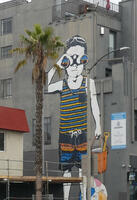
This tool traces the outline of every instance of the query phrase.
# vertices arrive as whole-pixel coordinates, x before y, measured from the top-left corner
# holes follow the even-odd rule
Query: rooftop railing
[[[105,0],[84,0],[84,2],[86,2],[97,5],[101,7],[106,8],[107,1]],[[110,10],[109,8],[110,11],[119,12],[119,5],[117,4],[115,4],[110,1]]]
[[[9,1],[1,3],[0,4],[0,10],[7,9],[11,7],[19,6],[20,5],[25,4],[28,2],[25,0],[9,0]]]
[[[105,0],[84,0],[79,1],[73,0],[74,1],[70,1],[60,4],[54,5],[52,9],[52,20],[55,21],[59,19],[62,19],[68,17],[75,17],[93,10],[97,9],[98,8],[102,8],[108,12],[108,13],[112,12],[117,13],[119,14],[120,6],[111,2],[110,1],[110,6],[109,10],[106,9],[107,3],[107,1]],[[85,6],[89,6],[89,8],[86,12],[85,7]]]

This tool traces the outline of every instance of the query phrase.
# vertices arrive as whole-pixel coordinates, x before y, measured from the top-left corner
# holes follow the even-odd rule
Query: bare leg
[[[64,200],[68,200],[69,199],[69,195],[71,184],[72,183],[65,183],[63,184],[64,196]],[[71,177],[71,172],[70,172],[67,170],[65,171],[63,176],[66,177]]]
[[[86,181],[82,181],[84,182],[80,184],[80,188],[81,192],[82,200],[86,200]],[[79,168],[79,177],[82,177],[82,170],[83,169]]]

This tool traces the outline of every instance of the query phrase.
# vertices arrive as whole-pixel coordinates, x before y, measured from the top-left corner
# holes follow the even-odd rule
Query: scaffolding
[[[34,195],[30,197],[24,197],[21,193],[20,197],[15,197],[11,196],[11,185],[16,184],[22,184],[31,183],[35,185],[36,178],[35,173],[35,162],[33,161],[26,161],[12,160],[8,160],[0,159],[0,184],[5,184],[6,189],[5,200],[15,200],[13,199],[20,200],[25,200],[29,199],[33,200],[35,199]],[[45,190],[45,195],[43,196],[43,200],[49,200],[54,198],[51,198],[53,194],[49,194],[49,187],[50,185],[61,184],[78,184],[76,185],[82,184],[83,178],[79,176],[78,168],[74,167],[71,172],[72,176],[73,177],[64,177],[63,175],[64,171],[63,171],[60,166],[60,170],[59,167],[60,163],[56,162],[45,161],[44,164],[44,171],[42,176],[42,180]],[[64,199],[60,197],[56,197],[55,199],[60,199],[58,200]],[[0,200],[2,200],[1,197],[0,195]],[[47,194],[48,195],[50,196],[48,198]]]

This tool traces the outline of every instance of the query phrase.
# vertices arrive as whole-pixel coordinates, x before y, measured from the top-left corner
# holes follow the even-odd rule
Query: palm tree
[[[34,26],[34,30],[33,31],[27,30],[25,30],[27,36],[21,35],[20,41],[21,43],[19,48],[12,49],[12,53],[16,53],[23,54],[25,58],[18,62],[17,67],[16,65],[15,72],[16,72],[23,66],[27,63],[27,61],[31,59],[31,60],[34,65],[32,71],[32,82],[35,82],[36,100],[36,128],[35,132],[36,132],[35,142],[36,148],[35,153],[35,157],[36,179],[36,200],[41,200],[42,198],[42,120],[43,98],[43,87],[45,83],[46,77],[45,69],[46,69],[48,59],[56,59],[60,50],[63,45],[63,44],[60,40],[60,38],[54,35],[54,31],[51,27],[47,27],[43,30],[40,25],[38,25],[38,24]],[[58,65],[55,64],[55,68],[56,67],[58,72],[60,72]]]

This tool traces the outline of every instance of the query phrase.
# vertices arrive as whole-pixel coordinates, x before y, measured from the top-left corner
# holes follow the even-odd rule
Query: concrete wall
[[[12,44],[15,48],[18,43],[18,38],[20,34],[23,34],[25,28],[31,29],[35,23],[39,23],[44,26],[49,24],[54,27],[56,35],[59,35],[64,42],[73,35],[78,34],[85,38],[87,42],[88,48],[89,63],[88,64],[89,67],[99,58],[103,55],[108,52],[109,36],[109,31],[112,30],[117,32],[117,47],[128,46],[132,43],[132,15],[131,13],[132,1],[122,3],[123,7],[121,15],[121,20],[117,14],[98,9],[85,15],[81,15],[67,19],[63,18],[57,21],[52,22],[52,9],[53,1],[32,0],[32,2],[24,5],[5,9],[0,11],[0,19],[9,17],[13,17],[13,34],[0,37],[0,46]],[[131,117],[131,68],[130,63],[124,62],[120,64],[114,65],[106,60],[103,60],[91,73],[92,77],[96,79],[96,85],[98,89],[98,99],[100,107],[102,110],[104,131],[111,131],[111,114],[118,112],[127,112],[127,148],[124,150],[111,150],[111,137],[109,137],[108,142],[109,151],[108,158],[108,167],[106,172],[103,176],[103,180],[105,183],[108,191],[109,199],[114,200],[119,200],[120,193],[126,193],[128,190],[126,178],[127,174],[130,154],[136,154],[136,141],[133,145],[131,142],[131,134],[132,130],[131,123],[133,119]],[[31,81],[31,76],[32,64],[30,63],[14,75],[14,69],[19,59],[17,56],[9,59],[0,60],[0,79],[12,77],[13,81],[12,90],[13,96],[9,99],[0,100],[1,105],[11,106],[24,109],[26,111],[27,117],[31,131],[31,134],[24,134],[24,159],[31,160],[34,156],[34,147],[32,144],[32,119],[35,118],[35,91],[34,86]],[[44,94],[44,116],[51,117],[52,120],[51,125],[51,145],[46,145],[45,148],[46,152],[45,155],[45,159],[53,160],[58,162],[58,140],[59,118],[59,108],[60,98],[59,94]],[[108,80],[105,76],[105,68],[108,67],[112,69],[112,77]],[[104,83],[103,102],[101,99],[101,83]],[[104,35],[100,35],[100,26],[104,27]],[[122,163],[125,163],[126,167],[122,168]],[[56,156],[49,156],[56,152]],[[134,54],[133,48],[131,56]],[[117,56],[122,56],[125,54],[121,54]],[[50,64],[47,70],[51,67]],[[59,79],[57,76],[55,79]]]
[[[23,133],[14,132],[10,131],[4,131],[4,149],[3,153],[1,150],[0,155],[0,175],[18,176],[22,176],[23,174]]]
[[[111,114],[114,113],[122,112],[126,112],[127,119],[126,122],[126,145],[127,145],[126,149],[120,150],[121,149],[113,150],[111,148],[111,134],[108,140],[108,155],[107,170],[104,176],[104,181],[105,179],[106,186],[108,193],[108,199],[119,199],[120,197],[120,193],[126,193],[126,195],[128,190],[127,183],[127,174],[129,161],[128,158],[128,151],[129,141],[131,137],[131,129],[130,122],[131,118],[130,103],[130,93],[129,95],[125,95],[123,86],[125,85],[124,78],[124,73],[125,69],[124,62],[123,64],[119,64],[113,65],[112,72],[112,77],[113,83],[112,94],[106,95],[105,98],[105,131],[111,131]],[[122,165],[124,164],[126,165],[123,169]],[[130,92],[129,88],[127,92]],[[129,80],[130,76],[128,76]]]
[[[18,46],[19,44],[19,37],[20,35],[25,33],[24,30],[27,29],[32,29],[34,25],[38,23],[42,25],[42,27],[45,27],[51,21],[52,17],[51,18],[52,12],[52,1],[42,1],[42,0],[38,2],[38,1],[33,0],[30,4],[25,2],[21,5],[16,5],[16,2],[13,6],[9,6],[9,3],[5,3],[5,5],[4,9],[2,6],[3,4],[0,5],[0,19],[11,17],[13,18],[13,33],[11,34],[0,36],[0,47],[2,47],[8,45],[13,45],[14,48]],[[35,105],[34,86],[32,83],[31,77],[32,63],[28,63],[28,66],[26,66],[17,73],[15,75],[14,71],[15,67],[20,59],[23,57],[15,56],[14,57],[2,60],[0,60],[0,79],[3,79],[12,78],[12,97],[5,99],[0,99],[0,104],[3,105],[20,108],[26,110],[27,117],[30,129],[32,128],[32,118],[35,118]],[[32,146],[32,134],[29,135],[25,134],[24,150],[31,150],[35,148],[33,147]]]

